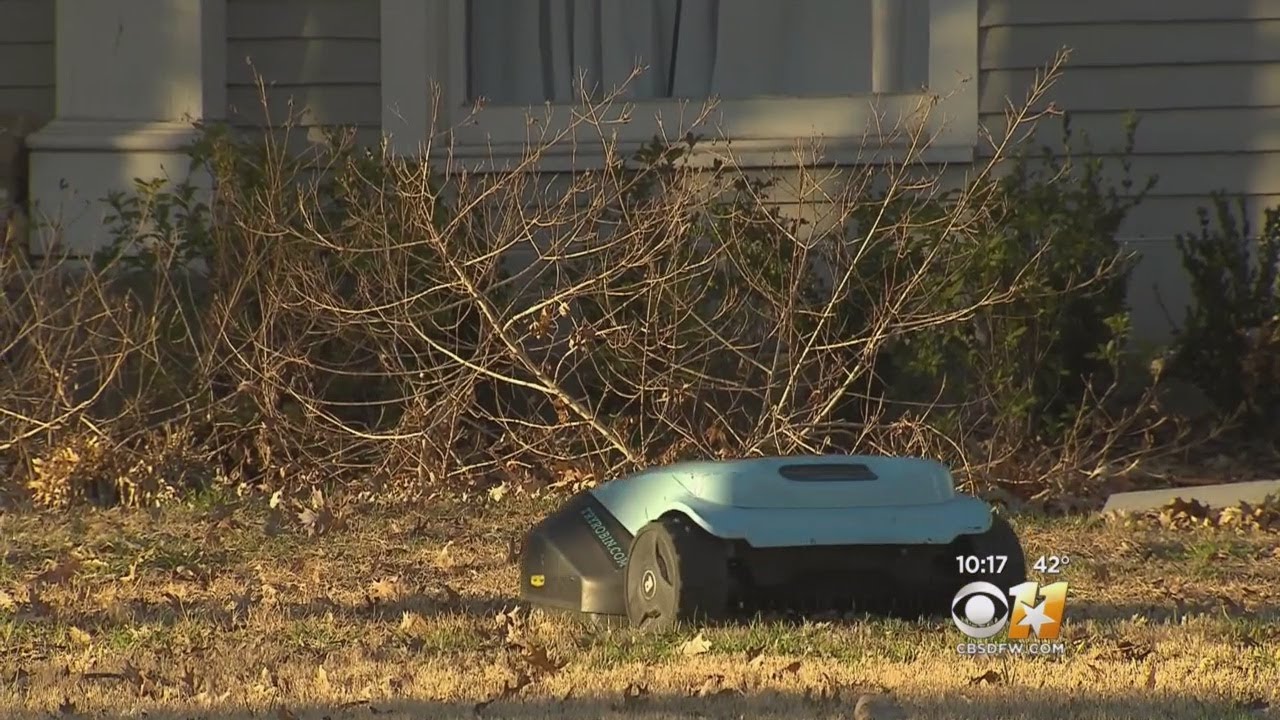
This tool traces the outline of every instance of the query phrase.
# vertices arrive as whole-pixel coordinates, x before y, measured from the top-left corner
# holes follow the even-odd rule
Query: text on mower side
[[[581,513],[597,538],[618,567],[623,569],[627,564],[627,557],[625,549],[612,535],[603,522],[590,507],[582,509]]]

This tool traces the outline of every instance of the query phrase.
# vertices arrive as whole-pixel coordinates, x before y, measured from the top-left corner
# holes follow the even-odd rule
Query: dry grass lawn
[[[850,718],[860,693],[888,693],[914,718],[1209,718],[1280,717],[1280,612],[1280,553],[1276,533],[1121,528],[1096,522],[1016,520],[1030,552],[1070,555],[1065,658],[965,658],[954,651],[962,636],[948,623],[858,618],[767,621],[650,637],[515,610],[512,544],[540,511],[532,499],[508,499],[479,508],[441,500],[415,512],[363,509],[314,537],[291,515],[273,518],[266,508],[222,501],[149,513],[118,511],[0,517],[0,717],[291,718],[434,718],[439,717]]]

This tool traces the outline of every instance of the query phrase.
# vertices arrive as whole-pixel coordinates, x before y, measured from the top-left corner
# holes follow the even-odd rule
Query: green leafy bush
[[[1223,411],[1243,410],[1255,429],[1264,429],[1280,417],[1280,319],[1280,207],[1265,209],[1262,227],[1258,231],[1251,225],[1245,200],[1239,197],[1234,208],[1225,195],[1217,193],[1212,198],[1212,208],[1199,208],[1199,232],[1180,235],[1177,240],[1183,267],[1190,281],[1192,301],[1177,336],[1172,371],[1192,381],[1218,401]]]
[[[1042,147],[1037,155],[1023,146],[1009,160],[1008,172],[989,188],[991,213],[964,226],[945,224],[955,193],[936,201],[944,207],[923,210],[915,197],[895,201],[891,212],[916,219],[906,241],[917,266],[943,254],[959,267],[946,285],[935,287],[928,301],[941,309],[971,306],[977,293],[1007,294],[964,321],[931,327],[900,341],[886,355],[884,373],[893,388],[917,402],[937,401],[946,409],[936,420],[947,426],[985,427],[985,433],[1052,443],[1061,440],[1072,419],[1111,384],[1129,330],[1126,297],[1132,263],[1116,236],[1128,213],[1143,200],[1157,180],[1153,176],[1138,186],[1131,177],[1131,157],[1137,122],[1133,117],[1126,125],[1126,143],[1118,164],[1123,173],[1117,182],[1109,182],[1102,159],[1093,155],[1087,136],[1083,148],[1074,147],[1070,116],[1063,116],[1061,148]]]

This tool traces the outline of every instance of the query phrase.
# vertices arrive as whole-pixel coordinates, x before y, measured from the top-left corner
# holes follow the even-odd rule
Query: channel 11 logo
[[[1034,581],[1024,582],[1005,591],[988,582],[977,581],[966,584],[956,594],[952,603],[952,618],[957,628],[972,639],[991,639],[1008,625],[1008,640],[1026,640],[1033,636],[1039,640],[1056,640],[1060,636],[1068,584],[1062,581],[1042,586]],[[1013,598],[1010,604],[1005,597]]]

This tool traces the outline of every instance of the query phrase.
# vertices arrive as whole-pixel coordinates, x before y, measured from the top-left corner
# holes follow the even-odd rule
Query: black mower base
[[[594,624],[661,630],[678,624],[713,623],[741,617],[863,613],[914,618],[948,614],[955,592],[966,583],[982,580],[1007,588],[1026,580],[1025,559],[1018,539],[1007,521],[997,515],[987,533],[960,537],[948,545],[857,545],[762,548],[714,537],[684,516],[670,513],[647,524],[633,537],[590,493],[583,493],[531,529],[522,556],[522,598],[535,606],[567,613]],[[1009,558],[1000,575],[959,575],[957,555],[1001,555]]]

